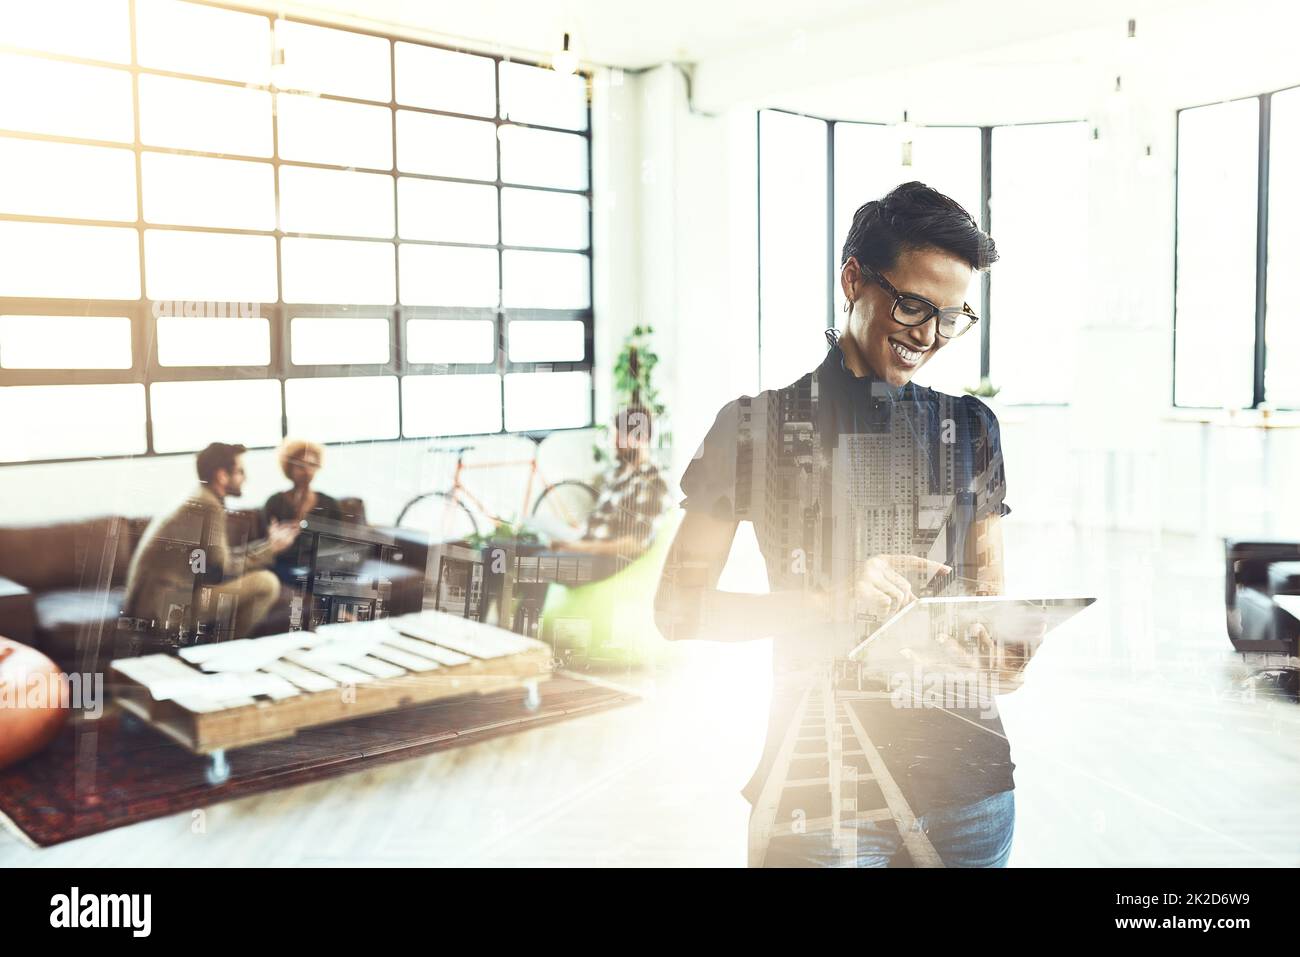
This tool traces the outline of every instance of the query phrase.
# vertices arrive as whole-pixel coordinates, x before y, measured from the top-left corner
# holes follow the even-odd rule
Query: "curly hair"
[[[999,258],[993,239],[981,230],[973,217],[956,201],[921,182],[911,181],[896,187],[880,199],[867,202],[856,211],[842,250],[841,266],[852,256],[860,265],[879,270],[889,269],[895,265],[901,252],[906,249],[937,248],[957,256],[977,270],[984,270]]]
[[[289,470],[291,462],[302,459],[309,452],[314,453],[318,463],[323,464],[324,454],[324,447],[320,444],[312,441],[292,438],[286,438],[280,445],[277,455],[279,465],[286,478],[291,478]]]

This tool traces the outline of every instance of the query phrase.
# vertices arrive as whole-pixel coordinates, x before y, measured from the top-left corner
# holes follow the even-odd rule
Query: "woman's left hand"
[[[1024,683],[1024,670],[1046,636],[1046,618],[1038,617],[1013,633],[1001,628],[995,636],[983,622],[975,622],[968,626],[968,638],[964,643],[946,634],[939,636],[939,644],[950,660],[956,662],[962,668],[990,673],[996,682],[994,694],[1002,694],[1017,690]]]

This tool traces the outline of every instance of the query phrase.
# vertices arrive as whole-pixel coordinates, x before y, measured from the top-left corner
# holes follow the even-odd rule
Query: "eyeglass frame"
[[[962,331],[953,336],[944,335],[941,330],[940,323],[936,320],[936,334],[948,340],[958,338],[968,332],[980,321],[980,316],[973,311],[969,304],[964,302],[961,308],[953,307],[940,307],[927,299],[911,293],[902,293],[886,278],[874,269],[857,263],[859,272],[870,278],[894,298],[891,308],[891,320],[905,327],[913,328],[925,325],[932,319],[955,313],[967,317],[972,320]],[[908,323],[898,319],[896,313],[897,305],[904,297],[926,304],[932,311],[923,319],[914,323]]]

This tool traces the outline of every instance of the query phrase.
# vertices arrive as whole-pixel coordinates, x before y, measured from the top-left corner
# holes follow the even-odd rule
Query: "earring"
[[[845,300],[842,310],[846,314],[850,312],[851,307],[851,303],[849,300]]]

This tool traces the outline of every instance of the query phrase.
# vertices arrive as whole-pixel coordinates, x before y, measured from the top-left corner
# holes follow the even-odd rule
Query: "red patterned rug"
[[[357,771],[439,751],[633,702],[638,696],[566,675],[543,682],[541,706],[533,712],[526,709],[522,688],[485,696],[446,700],[303,731],[292,738],[229,752],[229,779],[217,786],[207,782],[208,759],[195,755],[113,707],[98,721],[69,725],[45,751],[0,773],[0,815],[37,846],[47,846],[192,808]]]

